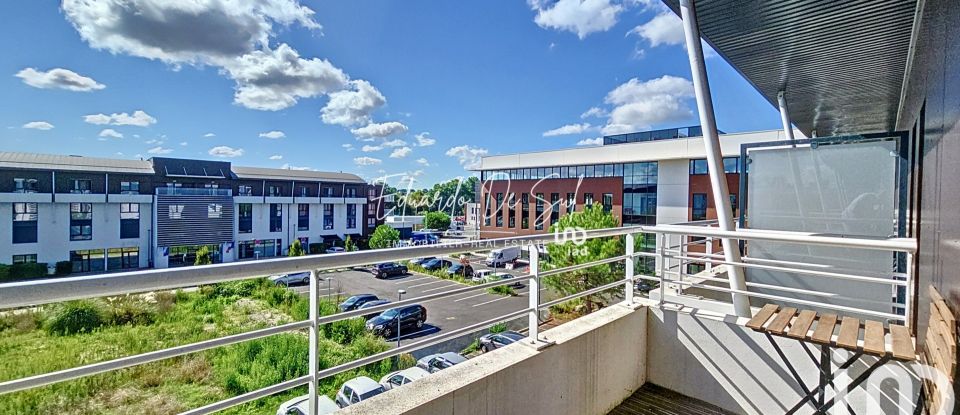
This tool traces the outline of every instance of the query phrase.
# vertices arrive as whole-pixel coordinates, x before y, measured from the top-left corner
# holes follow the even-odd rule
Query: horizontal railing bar
[[[839,267],[829,264],[807,263],[792,261],[778,260],[745,256],[741,258],[745,263],[768,264],[774,264],[794,266],[800,269],[809,269],[814,270],[823,269],[832,270],[833,272],[851,274],[882,279],[886,279],[892,277],[908,278],[908,274],[900,272],[892,272],[886,273],[871,271],[860,270],[851,268]],[[687,252],[687,256],[699,258],[724,258],[722,253],[707,254],[696,252]],[[854,274],[855,272],[860,274]]]
[[[624,283],[623,279],[606,284],[581,292],[573,294],[557,299],[543,303],[539,307],[539,309],[543,309],[548,308],[554,305],[586,296],[614,288],[622,288]]]
[[[627,258],[626,254],[621,256],[612,257],[580,264],[540,272],[540,277],[546,277],[561,274],[572,271],[589,268],[600,265],[619,262]],[[529,279],[532,274],[525,277]]]
[[[306,375],[269,386],[240,395],[220,401],[198,408],[181,413],[180,415],[203,415],[217,412],[238,405],[291,389],[309,383],[311,379],[311,375]]]
[[[759,240],[790,243],[831,246],[915,253],[917,248],[917,240],[910,238],[883,238],[867,236],[850,236],[804,232],[782,231],[770,231],[742,228],[735,231],[724,231],[717,228],[704,228],[669,225],[657,225],[650,227],[640,227],[644,231],[671,234],[681,234],[689,236],[699,236],[745,240]]]
[[[909,282],[892,278],[886,279],[823,271],[799,269],[767,265],[737,262],[732,262],[720,260],[682,256],[665,256],[668,258],[690,260],[700,262],[708,262],[715,265],[725,265],[743,268],[747,268],[776,271],[791,273],[813,275],[821,277],[847,280],[877,284],[899,286],[907,286]]]
[[[788,287],[752,282],[746,282],[747,287],[752,287],[810,295],[840,300],[851,301],[886,306],[904,306],[904,304],[892,301],[880,301],[850,297],[838,294],[800,288]],[[701,280],[717,282],[729,284],[729,280],[722,278],[703,276],[698,275],[684,274],[687,278],[695,280],[699,279]]]
[[[0,382],[0,395],[13,392],[42,386],[120,369],[184,355],[223,346],[266,337],[285,332],[308,328],[311,323],[307,320],[271,327],[169,348],[72,368],[8,381]]]

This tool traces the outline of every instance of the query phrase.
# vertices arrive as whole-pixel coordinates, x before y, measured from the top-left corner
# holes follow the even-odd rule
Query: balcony
[[[171,196],[232,196],[232,189],[220,188],[194,188],[172,187],[156,187],[156,195]]]
[[[289,332],[306,332],[310,344],[307,374],[184,412],[191,414],[211,413],[306,385],[312,397],[319,382],[345,372],[412,352],[432,350],[505,321],[524,320],[528,338],[339,411],[343,414],[522,413],[579,414],[630,413],[617,406],[629,398],[625,405],[650,404],[650,394],[665,387],[673,397],[685,395],[706,405],[737,413],[782,413],[794,409],[808,412],[825,401],[814,388],[823,377],[808,343],[745,327],[750,317],[732,315],[731,295],[744,295],[762,303],[816,307],[847,317],[868,316],[885,326],[900,323],[912,328],[915,305],[892,298],[886,312],[863,306],[874,301],[802,288],[806,281],[849,280],[892,287],[912,287],[915,281],[912,271],[880,278],[876,273],[807,264],[761,261],[746,255],[742,263],[727,263],[720,253],[690,251],[689,237],[732,238],[750,244],[768,241],[817,248],[847,248],[903,254],[911,261],[917,242],[901,238],[865,238],[852,235],[819,235],[795,232],[746,230],[723,232],[707,226],[675,225],[630,227],[585,231],[583,238],[626,238],[625,253],[569,267],[541,268],[538,247],[557,242],[554,235],[542,235],[192,267],[0,284],[0,310],[36,306],[69,300],[176,289],[282,273],[309,272],[308,300],[315,305],[321,300],[321,286],[330,282],[320,272],[388,261],[489,250],[500,246],[519,245],[530,247],[530,270],[519,278],[530,288],[526,306],[456,329],[413,340],[390,349],[322,369],[316,364],[322,356],[317,335],[324,325],[401,306],[441,300],[515,283],[517,279],[498,280],[472,285],[456,285],[387,304],[320,317],[314,305],[309,318],[194,343],[0,382],[0,394],[12,393]],[[912,411],[920,389],[913,361],[867,355],[868,333],[857,331],[853,353],[834,345],[823,349],[850,361],[844,372],[822,387],[828,401],[837,388],[883,367],[910,375],[899,402],[891,400],[896,384],[862,382],[846,395],[848,405],[859,413],[873,407],[875,395],[865,385],[881,385],[882,405],[899,405]],[[611,264],[624,271],[621,279],[548,300],[541,297],[541,278]],[[606,292],[615,300],[609,306],[548,330],[540,323],[550,307]],[[763,287],[748,282],[746,290],[731,289],[724,274],[730,266],[781,271],[796,276],[796,287]],[[652,233],[661,243],[654,251],[634,251],[634,239]],[[712,269],[690,274],[679,263],[699,263]],[[637,266],[642,257],[656,262],[655,270]],[[656,287],[645,295],[636,283],[644,281]],[[802,296],[816,296],[830,301],[811,302]],[[840,342],[839,335],[830,335],[832,343]]]

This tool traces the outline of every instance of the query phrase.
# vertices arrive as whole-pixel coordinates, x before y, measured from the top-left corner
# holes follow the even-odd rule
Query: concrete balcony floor
[[[608,413],[608,415],[727,415],[732,413],[710,404],[650,383],[646,383],[618,406]]]

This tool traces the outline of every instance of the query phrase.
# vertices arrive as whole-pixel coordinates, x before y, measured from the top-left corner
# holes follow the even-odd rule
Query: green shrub
[[[5,264],[0,264],[0,281],[3,281],[9,279],[10,270],[10,266]]]
[[[325,252],[326,247],[324,243],[310,243],[308,246],[309,248],[308,252],[311,254],[320,254]]]
[[[356,339],[365,333],[365,320],[361,318],[351,318],[353,319],[342,320],[323,325],[322,331],[325,337],[340,344],[347,344],[351,343]]]
[[[107,322],[113,325],[146,325],[151,324],[156,321],[157,313],[156,306],[147,302],[142,298],[128,295],[128,296],[115,297],[107,301]]]
[[[0,316],[0,332],[7,330],[12,330],[18,333],[24,333],[33,331],[42,326],[43,322],[43,316],[41,312],[31,309],[19,310],[9,312]]]
[[[517,294],[513,288],[509,286],[502,285],[493,287],[487,289],[487,292],[493,294],[497,294],[511,296],[516,296]]]
[[[72,272],[72,263],[69,261],[58,261],[55,266],[56,268],[55,275],[60,276],[67,275]]]
[[[16,279],[25,279],[46,276],[48,272],[46,263],[20,263],[11,265],[9,271],[9,277]]]
[[[506,323],[502,322],[495,324],[488,329],[489,333],[495,334],[497,333],[501,333],[507,331],[507,327]]]
[[[48,320],[45,327],[48,333],[56,335],[70,335],[78,333],[88,333],[93,331],[100,327],[104,324],[104,313],[102,307],[98,304],[94,302],[86,300],[76,300],[67,302],[62,304],[54,310],[53,314]]]
[[[308,368],[308,341],[306,337],[295,334],[281,334],[230,346],[218,350],[218,355],[213,359],[216,373],[224,389],[230,393],[236,395],[249,392],[266,386],[305,375]]]

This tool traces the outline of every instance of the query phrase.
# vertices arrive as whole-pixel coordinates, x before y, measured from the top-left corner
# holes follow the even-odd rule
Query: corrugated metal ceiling
[[[818,136],[856,133],[893,131],[895,124],[909,47],[916,4],[916,0],[820,0],[697,0],[696,8],[702,36],[755,87],[772,105],[777,106],[777,91],[785,89],[792,122],[807,135],[816,130]],[[679,0],[663,0],[675,12],[679,11]]]

